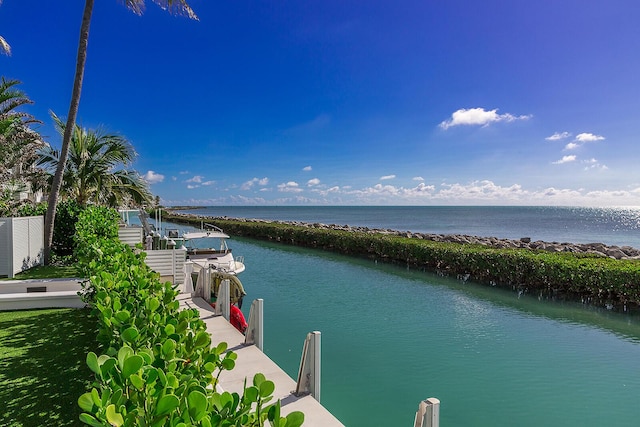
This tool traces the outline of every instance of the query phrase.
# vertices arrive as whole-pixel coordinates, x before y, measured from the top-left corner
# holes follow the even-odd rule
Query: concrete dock
[[[229,350],[234,351],[237,355],[236,365],[233,370],[223,372],[220,378],[220,386],[225,391],[236,392],[242,395],[245,378],[250,385],[254,374],[261,373],[275,384],[274,398],[273,402],[280,400],[282,416],[294,411],[302,411],[305,416],[304,426],[315,427],[323,427],[344,426],[341,422],[324,407],[310,395],[298,397],[292,393],[296,388],[296,382],[290,377],[273,361],[254,345],[247,346],[244,344],[245,336],[236,329],[222,316],[215,316],[213,309],[205,300],[199,297],[193,297],[189,294],[181,294],[176,298],[180,301],[181,307],[198,309],[202,320],[206,323],[207,331],[211,334],[213,347],[222,342],[226,342]]]

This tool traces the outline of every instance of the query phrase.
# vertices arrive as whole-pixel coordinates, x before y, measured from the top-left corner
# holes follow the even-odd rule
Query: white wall
[[[26,270],[37,265],[42,265],[44,261],[44,216],[30,217],[0,218],[0,276],[7,276],[11,279],[16,274]]]

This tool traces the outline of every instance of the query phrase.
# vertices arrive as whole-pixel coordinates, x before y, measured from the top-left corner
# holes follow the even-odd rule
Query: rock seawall
[[[220,220],[244,222],[284,224],[309,228],[324,229],[364,233],[394,235],[402,237],[442,242],[462,244],[477,245],[501,249],[518,249],[541,250],[551,252],[587,253],[592,255],[617,259],[640,259],[640,249],[627,246],[606,245],[602,243],[587,243],[583,244],[564,242],[548,242],[539,240],[533,241],[528,237],[523,237],[517,240],[489,237],[483,237],[460,234],[440,234],[422,233],[355,226],[331,224],[311,223],[295,221],[272,220],[237,218],[222,216],[213,217],[170,211],[173,217],[180,218],[187,220],[210,221]]]

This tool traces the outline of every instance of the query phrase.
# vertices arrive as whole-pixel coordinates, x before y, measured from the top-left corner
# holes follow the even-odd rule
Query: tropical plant
[[[94,3],[95,0],[85,0],[85,4],[80,32],[76,63],[76,68],[70,104],[58,163],[49,193],[47,213],[45,219],[45,249],[44,253],[45,263],[49,261],[57,205],[63,180],[64,171],[68,155],[72,134],[72,129],[76,122],[86,61],[89,32]],[[173,14],[182,15],[197,20],[197,16],[185,0],[152,0],[159,6]],[[140,16],[144,12],[145,0],[122,0],[129,9]]]
[[[38,122],[33,116],[23,111],[19,111],[20,107],[34,103],[21,91],[15,87],[21,83],[17,80],[8,80],[2,76],[0,80],[0,216],[12,216],[21,203],[19,194],[38,186],[42,178],[42,173],[33,167],[37,158],[37,151],[42,144],[40,135],[29,127]]]
[[[63,177],[63,185],[61,192],[63,199],[72,199],[84,207],[89,203],[116,207],[133,204],[138,206],[153,201],[147,184],[137,172],[129,168],[135,159],[136,153],[133,147],[127,139],[120,135],[108,133],[103,130],[84,129],[75,124],[72,134],[68,160]],[[49,181],[54,179],[52,171],[56,170],[61,161],[59,151],[47,145],[40,153],[38,164],[50,172]],[[59,132],[64,134],[66,124],[52,112],[54,121]]]
[[[17,119],[22,123],[27,124],[37,122],[30,114],[23,112],[17,111],[18,108],[25,105],[33,104],[33,102],[27,97],[25,93],[14,87],[22,83],[20,81],[13,79],[7,80],[4,76],[0,80],[0,120],[4,123],[9,121],[13,122]]]
[[[243,394],[220,391],[217,387],[221,374],[235,368],[237,355],[223,341],[212,347],[212,340],[197,308],[182,309],[176,296],[180,293],[171,282],[161,282],[159,274],[150,270],[144,261],[145,255],[118,241],[117,212],[102,207],[90,206],[80,214],[76,227],[78,268],[88,280],[83,285],[83,298],[91,307],[98,321],[98,341],[102,346],[103,354],[87,353],[86,362],[96,378],[88,391],[79,397],[78,404],[82,410],[80,421],[91,426],[189,426],[198,427],[231,426],[264,427],[268,424],[274,427],[299,427],[304,421],[304,414],[296,410],[282,418],[280,400],[272,403],[275,384],[260,373],[255,374],[250,385],[245,384]]]

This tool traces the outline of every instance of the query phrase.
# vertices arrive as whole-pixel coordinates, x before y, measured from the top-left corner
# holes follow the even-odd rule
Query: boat
[[[194,272],[198,272],[202,268],[211,268],[226,274],[237,275],[241,273],[245,270],[244,257],[240,256],[234,257],[231,250],[226,243],[230,236],[224,233],[222,229],[210,224],[205,224],[207,228],[202,230],[190,232],[186,232],[182,234],[183,245],[187,253],[187,260],[194,262]]]

